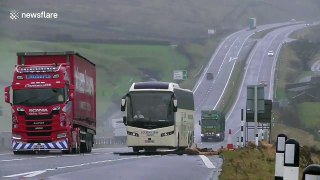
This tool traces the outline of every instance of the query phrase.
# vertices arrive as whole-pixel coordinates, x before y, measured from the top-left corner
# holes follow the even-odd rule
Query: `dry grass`
[[[281,133],[285,134],[289,137],[287,138],[292,138],[298,141],[301,147],[302,146],[307,146],[311,147],[314,146],[318,149],[320,149],[320,142],[315,140],[314,136],[311,134],[307,132],[300,129],[290,127],[279,123],[275,125],[272,130],[272,140],[275,142],[277,135]]]
[[[260,146],[257,149],[253,143],[249,143],[247,147],[243,149],[239,149],[234,151],[225,151],[221,153],[224,158],[224,162],[222,168],[222,173],[219,179],[222,180],[242,180],[240,179],[249,180],[269,180],[274,179],[275,163],[275,147],[271,144],[265,142],[261,142]],[[311,153],[311,148],[304,146],[300,148],[300,180],[305,167],[311,164],[318,163],[320,162],[320,154]]]
[[[247,148],[234,151],[228,151],[221,153],[224,157],[224,163],[222,169],[222,173],[219,179],[222,180],[239,179],[266,180],[273,179],[274,177],[275,152],[274,148],[270,149],[269,148],[265,149],[261,148],[255,149],[257,148]]]

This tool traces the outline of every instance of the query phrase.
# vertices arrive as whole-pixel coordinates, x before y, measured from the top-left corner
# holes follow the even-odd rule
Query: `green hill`
[[[14,0],[2,0],[0,3],[0,32],[8,36],[25,39],[47,39],[54,40],[59,39],[70,40],[83,39],[87,40],[116,39],[161,39],[176,40],[180,41],[185,40],[192,40],[207,37],[207,29],[215,29],[219,32],[224,31],[231,31],[247,26],[247,19],[250,17],[257,17],[257,25],[270,23],[288,21],[292,19],[301,20],[319,19],[320,2],[316,0],[235,0],[198,0],[196,1],[188,0],[96,0],[89,1],[83,0],[56,1],[42,0],[30,0],[26,1]],[[57,20],[41,20],[19,19],[14,21],[9,18],[9,11],[14,9],[20,12],[39,12],[43,11],[52,12],[57,12],[59,15]]]

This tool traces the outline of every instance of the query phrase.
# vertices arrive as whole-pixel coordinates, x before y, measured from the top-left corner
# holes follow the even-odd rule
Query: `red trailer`
[[[5,101],[11,104],[12,108],[12,148],[15,155],[25,151],[41,151],[60,150],[64,153],[70,153],[91,152],[94,136],[96,133],[96,73],[95,64],[77,53],[68,51],[66,52],[27,52],[17,53],[18,59],[14,72],[13,81],[11,86],[5,88]]]

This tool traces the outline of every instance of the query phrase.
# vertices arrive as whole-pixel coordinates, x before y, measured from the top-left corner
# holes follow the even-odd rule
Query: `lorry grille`
[[[27,121],[26,124],[27,126],[32,125],[32,126],[37,125],[51,125],[52,123],[52,121]]]
[[[51,134],[51,132],[28,132],[27,135],[30,136],[50,136]]]
[[[30,132],[27,132],[27,136],[34,137],[42,136],[46,136],[50,137],[51,136],[51,132],[42,132],[45,131],[51,131],[52,129],[52,121],[53,115],[52,114],[48,115],[25,115],[26,130]]]
[[[41,131],[46,130],[50,130],[53,128],[50,126],[38,126],[36,127],[27,127],[27,130],[30,131]]]
[[[35,116],[26,115],[25,118],[27,120],[52,120],[52,115],[51,114],[49,115],[33,115]]]

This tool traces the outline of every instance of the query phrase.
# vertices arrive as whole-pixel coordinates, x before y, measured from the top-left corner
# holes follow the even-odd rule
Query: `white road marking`
[[[230,57],[229,59],[229,63],[230,62],[234,60],[237,60],[239,58],[237,57]]]
[[[240,88],[239,92],[238,90],[238,95],[236,100],[234,104],[233,105],[232,109],[228,115],[226,119],[226,123],[229,119],[229,118],[234,110],[235,107],[238,102],[239,99],[241,94],[243,84],[244,84],[245,79],[247,72],[249,68],[244,68],[246,69],[245,71],[244,78],[242,78],[242,82]],[[255,47],[252,54],[250,54],[249,61],[246,66],[247,67],[249,67],[250,64],[252,59],[253,59],[253,57],[257,50],[259,45],[257,44],[260,42],[258,42]]]
[[[195,92],[195,90],[196,92],[198,88],[205,76],[205,72],[206,74],[209,66],[210,67],[213,61],[222,47],[227,41],[231,41],[232,39],[230,38],[234,35],[242,32],[242,30],[240,31],[233,33],[227,37],[225,39],[218,47],[211,58],[205,70],[204,71],[203,75],[200,77],[193,89],[192,90],[194,94]],[[235,41],[238,39],[237,37]],[[221,65],[220,68],[222,65],[221,63]],[[231,49],[231,46],[230,47]]]
[[[218,100],[213,109],[217,109],[216,108],[218,105],[220,101],[224,95],[224,92],[228,84],[232,74],[234,67],[236,62],[234,62],[233,66],[230,72],[228,79],[222,92]],[[252,37],[250,36],[254,34],[253,33],[251,34],[247,37],[246,38],[243,42],[237,54],[236,60],[237,59],[240,53],[242,48],[243,48],[243,46],[248,39],[250,37]],[[217,77],[220,71],[220,69],[219,70],[217,75]],[[220,68],[223,66],[221,64],[221,67]],[[231,49],[230,47],[229,51]]]
[[[2,176],[6,178],[17,177],[21,177],[19,176],[28,177],[34,177],[35,176],[43,173],[47,171],[43,170],[41,171],[34,171],[23,173],[11,175],[6,176]]]
[[[34,157],[37,159],[42,159],[51,158],[58,157],[56,156],[41,156],[39,157]]]
[[[0,154],[0,156],[7,155],[12,155],[14,153],[7,153],[3,154]]]
[[[236,60],[233,64],[233,66],[231,70],[231,73],[230,73],[227,81],[221,94],[216,104],[213,109],[217,109],[216,108],[223,96],[225,91],[230,79],[234,68],[236,63]]]
[[[240,91],[239,92],[236,100],[232,108],[232,109],[228,115],[226,119],[226,121],[228,121],[230,116],[231,116],[232,112],[233,112],[236,105],[237,104],[241,94],[243,83],[244,85],[245,78],[243,78],[242,82],[240,87],[241,87]],[[250,55],[248,64],[247,66],[249,67],[250,64],[252,59],[253,59],[253,57],[257,50],[259,46],[258,44],[257,44],[252,54]],[[237,134],[240,130],[240,128],[238,128],[233,134],[233,135]],[[295,31],[301,28],[298,28],[298,29],[291,31],[287,34],[290,34]],[[246,68],[246,70],[244,76],[245,77],[246,77],[247,71],[249,68]],[[277,37],[280,33],[276,35]],[[269,97],[270,95],[270,90],[269,92]],[[236,128],[232,130],[233,132]],[[279,46],[278,48],[280,49]],[[281,48],[281,45],[280,46]]]
[[[29,177],[33,177],[46,172],[46,170],[41,170],[43,171],[34,171],[33,173],[26,176],[23,176],[27,178]]]
[[[213,80],[212,85],[212,87],[215,83],[217,79],[217,78],[219,75],[223,65],[225,64],[225,60],[227,59],[227,55],[228,55],[231,49],[239,38],[238,36],[231,45],[227,52],[226,53],[224,58],[223,61],[220,66],[217,74],[215,79]],[[203,101],[203,99],[199,102],[201,103],[197,106],[196,110],[196,112],[201,105],[202,107],[202,104],[208,99],[205,99]],[[208,91],[205,96],[205,98],[206,98],[206,97],[208,93]],[[233,67],[231,71],[231,73],[234,67],[234,64]],[[230,76],[232,73],[229,75],[229,79],[230,79]],[[221,99],[222,95],[221,95],[219,99]],[[216,105],[217,107],[218,102]],[[199,80],[202,81],[202,80],[203,79]],[[230,81],[228,80],[228,82],[226,84]],[[197,87],[196,88],[197,90]],[[214,108],[215,110],[215,107]]]
[[[50,156],[42,156],[38,157],[26,158],[18,158],[12,159],[0,160],[0,162],[4,162],[19,161],[25,160],[36,159],[43,159],[54,158],[62,156],[65,157],[70,157],[85,156],[99,155],[106,154],[113,154],[113,152],[102,153],[101,151],[101,153],[97,153],[83,154],[74,154],[66,155]]]
[[[32,158],[16,158],[16,159],[2,160],[1,161],[1,162],[5,162],[18,161],[30,159]]]
[[[146,156],[132,157],[116,159],[111,159],[100,161],[85,163],[72,165],[66,166],[57,167],[53,169],[47,169],[35,171],[28,172],[17,174],[10,175],[4,176],[2,176],[6,178],[13,177],[21,177],[19,176],[28,177],[33,177],[40,174],[45,172],[48,171],[53,171],[61,169],[71,168],[85,166],[97,164],[99,164],[111,162],[121,161],[126,160],[137,159],[144,158],[159,157],[158,155],[156,156]]]
[[[203,155],[199,155],[199,156],[202,160],[206,166],[208,168],[213,169],[211,168],[216,168],[213,164],[207,157]]]

